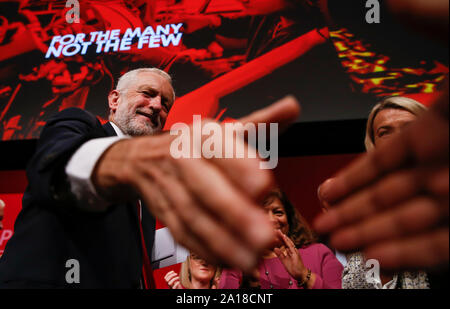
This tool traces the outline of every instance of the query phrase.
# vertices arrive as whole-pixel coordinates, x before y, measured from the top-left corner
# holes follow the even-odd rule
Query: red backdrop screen
[[[418,98],[425,103],[439,91],[439,86],[448,72],[448,54],[421,42],[407,52],[393,45],[391,49],[384,49],[382,40],[378,42],[367,41],[339,25],[328,28],[324,17],[327,10],[322,1],[296,1],[288,0],[266,1],[214,0],[167,0],[79,1],[79,20],[69,23],[67,18],[73,17],[71,7],[66,8],[66,1],[21,0],[0,2],[0,140],[36,139],[48,118],[56,112],[69,107],[78,107],[91,111],[104,121],[107,117],[107,95],[114,87],[118,77],[132,68],[155,66],[172,74],[178,98],[168,119],[167,126],[179,121],[192,122],[192,114],[218,119],[237,118],[288,94],[294,94],[303,105],[303,113],[299,121],[321,121],[365,118],[371,106],[381,97],[389,95],[408,95]]]

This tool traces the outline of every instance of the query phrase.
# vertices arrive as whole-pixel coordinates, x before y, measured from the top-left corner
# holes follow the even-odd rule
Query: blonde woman
[[[404,97],[389,97],[378,104],[372,109],[367,122],[365,144],[367,151],[371,151],[384,143],[414,121],[423,113],[428,109],[425,106],[414,100]],[[366,260],[360,251],[352,254],[347,255],[347,263],[344,269],[342,280],[343,288],[352,289],[369,289],[373,288],[384,289],[426,289],[430,287],[426,273],[422,272],[403,272],[390,275],[380,274],[380,280],[368,282],[366,278]]]
[[[366,127],[366,133],[365,142],[366,150],[370,151],[396,133],[401,130],[404,126],[409,124],[417,119],[417,117],[427,110],[425,106],[418,102],[412,99],[404,97],[388,97],[373,108],[369,115]]]
[[[186,261],[182,263],[180,275],[173,271],[168,272],[164,278],[171,289],[217,289],[221,272],[220,268],[207,263],[206,261],[194,253],[191,252]]]

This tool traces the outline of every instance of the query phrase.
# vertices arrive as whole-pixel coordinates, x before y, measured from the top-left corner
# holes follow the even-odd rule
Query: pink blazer
[[[342,264],[338,261],[333,253],[329,248],[322,244],[313,244],[301,249],[298,249],[303,261],[304,265],[316,274],[316,280],[313,289],[341,289],[341,280],[343,268]],[[272,259],[265,259],[259,266],[261,289],[299,289],[297,282],[294,278],[289,275],[284,266],[277,257]],[[240,285],[242,274],[239,270],[224,269],[220,278],[219,288],[224,289],[238,289]]]

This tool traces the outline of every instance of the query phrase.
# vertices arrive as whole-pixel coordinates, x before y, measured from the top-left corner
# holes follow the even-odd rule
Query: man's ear
[[[114,112],[117,110],[119,102],[120,94],[117,90],[112,90],[108,96],[108,99],[109,107],[112,112]]]

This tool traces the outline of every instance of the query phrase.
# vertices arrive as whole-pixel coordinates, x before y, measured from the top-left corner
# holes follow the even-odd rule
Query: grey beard
[[[133,117],[129,117],[125,116],[126,117],[116,117],[115,120],[116,125],[122,130],[124,134],[132,136],[140,136],[153,135],[160,132],[162,130],[159,128],[154,128],[149,124],[145,123],[144,125],[140,125],[135,122]]]

